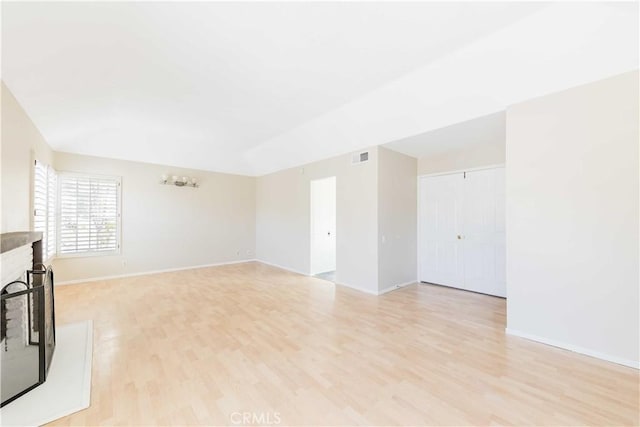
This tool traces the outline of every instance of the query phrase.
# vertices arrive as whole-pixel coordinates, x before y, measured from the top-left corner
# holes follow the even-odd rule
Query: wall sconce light
[[[197,188],[199,187],[198,182],[196,178],[192,178],[185,176],[180,177],[178,176],[172,176],[170,180],[169,177],[166,173],[161,176],[161,184],[168,185],[174,185],[180,187],[190,187]]]

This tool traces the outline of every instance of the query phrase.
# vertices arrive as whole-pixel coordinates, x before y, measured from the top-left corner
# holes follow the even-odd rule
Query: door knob
[[[462,239],[462,236],[461,235],[457,235],[457,239],[460,240]]]

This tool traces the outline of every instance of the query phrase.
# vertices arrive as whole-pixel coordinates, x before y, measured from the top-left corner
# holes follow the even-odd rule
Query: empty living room
[[[1,59],[0,242],[0,426],[640,426],[640,1],[611,1],[364,1],[2,1],[0,8]]]

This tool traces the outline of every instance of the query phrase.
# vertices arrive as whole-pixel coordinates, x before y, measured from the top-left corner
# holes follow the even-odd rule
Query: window
[[[85,175],[81,174],[61,173],[59,177],[59,186],[60,206],[58,252],[58,256],[91,255],[118,253],[120,246],[120,179],[113,177]]]
[[[55,255],[56,249],[56,229],[57,175],[55,170],[50,166],[36,160],[34,170],[33,215],[34,213],[33,230],[43,232],[43,260],[48,260]]]

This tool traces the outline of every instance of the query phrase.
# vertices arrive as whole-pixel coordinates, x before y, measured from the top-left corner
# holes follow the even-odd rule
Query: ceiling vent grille
[[[369,153],[370,152],[366,151],[364,152],[356,153],[352,155],[352,164],[357,164],[367,162],[369,159]]]

